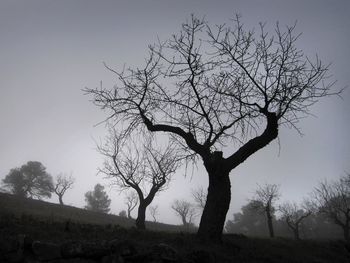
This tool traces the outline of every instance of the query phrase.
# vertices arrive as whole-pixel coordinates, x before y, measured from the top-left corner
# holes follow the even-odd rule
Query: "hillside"
[[[284,238],[267,239],[261,238],[248,238],[242,235],[224,235],[222,245],[211,245],[200,243],[193,233],[183,233],[181,227],[177,226],[147,222],[148,231],[139,231],[134,227],[134,221],[116,216],[91,212],[86,210],[68,206],[63,206],[42,201],[26,199],[20,199],[8,194],[0,194],[0,262],[18,263],[23,262],[50,262],[61,263],[65,262],[94,263],[146,263],[150,262],[197,263],[225,263],[235,262],[258,263],[263,262],[310,263],[337,263],[350,262],[350,245],[343,241],[311,240],[300,241]]]
[[[30,216],[42,220],[48,220],[54,222],[66,222],[68,221],[74,223],[104,225],[115,225],[126,228],[134,227],[135,223],[134,220],[114,215],[94,212],[71,206],[64,206],[39,200],[19,198],[13,195],[4,193],[0,193],[0,215],[12,215],[18,218],[25,216]],[[179,232],[185,230],[180,226],[178,226],[160,223],[146,222],[146,227],[151,230],[171,232]]]

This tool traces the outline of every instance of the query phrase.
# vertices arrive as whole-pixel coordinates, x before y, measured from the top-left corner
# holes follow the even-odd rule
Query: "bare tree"
[[[329,218],[337,225],[341,227],[343,231],[344,239],[349,242],[350,238],[349,236],[350,226],[350,174],[346,174],[348,175],[342,177],[337,181],[329,182],[325,181],[321,183],[314,189],[313,194],[313,200],[315,205],[318,208],[319,212],[324,213]]]
[[[131,213],[133,209],[137,206],[138,202],[138,196],[136,192],[134,191],[128,191],[125,197],[125,203],[127,206],[127,217],[130,219],[132,219]]]
[[[312,212],[310,208],[306,205],[299,206],[294,202],[287,202],[279,206],[279,210],[282,214],[281,219],[285,221],[290,229],[293,231],[294,237],[296,240],[300,240],[300,227],[302,223],[302,221],[312,214]]]
[[[102,86],[94,89],[85,88],[85,92],[92,95],[95,104],[105,110],[110,109],[109,120],[122,124],[126,132],[142,126],[155,133],[166,132],[188,156],[189,160],[195,161],[201,158],[209,178],[209,184],[207,200],[199,225],[198,236],[201,240],[211,242],[220,242],[225,221],[231,198],[229,173],[253,154],[266,146],[278,136],[279,127],[284,124],[288,127],[295,127],[298,120],[308,114],[311,106],[321,98],[338,93],[331,90],[332,84],[328,79],[328,65],[324,65],[317,56],[313,61],[295,46],[300,34],[295,34],[295,25],[282,30],[277,23],[273,36],[267,33],[263,23],[257,33],[244,28],[238,16],[232,20],[233,26],[222,25],[211,27],[207,22],[192,16],[190,20],[183,24],[180,32],[172,36],[169,40],[150,46],[149,53],[145,66],[141,68],[131,68],[118,71],[106,66],[118,79],[112,90]]]
[[[125,203],[127,206],[127,217],[130,219],[132,219],[131,213],[137,205],[138,203],[138,196],[136,192],[134,191],[128,191],[125,198]]]
[[[59,203],[62,205],[64,205],[63,201],[63,197],[67,190],[72,188],[75,181],[76,180],[72,177],[72,173],[69,177],[67,175],[59,174],[56,179],[56,181],[54,187],[54,191],[58,197],[59,199]]]
[[[279,190],[279,186],[275,184],[266,184],[262,186],[258,185],[258,187],[256,191],[255,192],[255,196],[252,201],[255,206],[254,208],[258,211],[262,212],[266,215],[267,223],[270,237],[273,238],[274,236],[273,222],[273,218],[275,210],[275,202],[279,199],[280,195]]]
[[[174,174],[180,162],[173,147],[169,144],[165,147],[157,147],[156,141],[149,137],[145,137],[135,133],[132,139],[124,134],[119,134],[116,130],[111,128],[109,136],[107,137],[105,145],[99,146],[98,148],[100,152],[107,157],[103,167],[100,171],[104,174],[123,190],[132,188],[136,191],[139,200],[138,213],[136,221],[136,225],[138,229],[145,229],[145,224],[146,210],[153,200],[157,193],[165,189],[171,178],[172,174]],[[141,141],[135,141],[138,136]]]
[[[181,218],[183,226],[187,227],[191,225],[194,218],[196,214],[196,212],[193,204],[184,200],[175,200],[171,206],[171,207],[180,218]]]
[[[202,210],[204,210],[206,202],[207,196],[206,192],[203,187],[199,187],[195,189],[192,189],[192,195],[197,207]]]
[[[158,205],[153,205],[155,206],[151,206],[150,205],[149,210],[154,222],[157,222],[156,216],[159,214],[158,211]]]

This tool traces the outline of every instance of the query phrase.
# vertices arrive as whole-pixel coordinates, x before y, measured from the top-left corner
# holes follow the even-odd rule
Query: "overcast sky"
[[[295,0],[291,1],[275,0],[218,0],[212,1],[176,0],[111,1],[69,0],[0,0],[0,179],[4,178],[11,168],[18,167],[30,160],[42,162],[53,177],[61,172],[72,173],[76,180],[75,187],[64,196],[65,203],[80,207],[85,205],[84,194],[98,182],[108,186],[109,182],[96,175],[97,167],[102,165],[102,157],[96,152],[94,140],[104,137],[104,125],[93,127],[107,116],[90,102],[90,98],[81,91],[84,87],[94,88],[102,81],[106,87],[113,86],[114,76],[104,68],[102,62],[119,69],[125,64],[132,66],[142,66],[146,55],[147,45],[156,42],[157,38],[166,39],[172,34],[178,32],[181,24],[193,13],[214,24],[229,22],[236,12],[242,15],[242,20],[248,28],[257,28],[259,22],[266,22],[272,27],[278,20],[281,25],[290,25],[297,21],[297,31],[303,33],[297,45],[311,57],[317,54],[326,63],[332,63],[331,70],[333,77],[337,82],[334,88],[339,89],[350,84],[350,17],[350,0]],[[313,115],[298,123],[304,135],[300,136],[296,131],[283,126],[280,130],[279,139],[258,152],[231,173],[232,191],[231,207],[228,218],[251,198],[256,184],[275,183],[281,186],[282,200],[300,200],[308,194],[316,184],[325,178],[336,179],[350,171],[350,88],[343,93],[343,98],[326,98],[312,108]],[[176,198],[191,198],[191,189],[199,185],[207,187],[207,176],[201,167],[190,177],[184,178],[180,173],[175,175],[169,189],[155,198],[154,203],[160,206],[160,222],[179,224],[180,220],[176,218],[170,208],[170,203]],[[125,208],[123,197],[114,189],[106,188],[112,200],[111,211],[116,214]],[[50,201],[58,203],[57,197],[53,196]]]

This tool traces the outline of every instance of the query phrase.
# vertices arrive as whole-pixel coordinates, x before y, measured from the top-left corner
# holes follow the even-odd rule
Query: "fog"
[[[60,173],[71,173],[76,179],[73,189],[68,191],[64,198],[65,204],[84,208],[84,193],[92,189],[96,183],[104,184],[112,201],[111,212],[117,214],[126,207],[123,194],[115,187],[110,187],[110,181],[97,174],[97,168],[102,166],[103,158],[96,150],[95,142],[104,138],[106,131],[104,124],[99,124],[109,116],[92,104],[90,96],[85,95],[81,89],[97,87],[102,82],[105,87],[113,87],[115,76],[103,66],[103,62],[114,68],[120,69],[125,65],[142,66],[147,53],[147,45],[166,38],[179,31],[181,25],[192,13],[207,20],[211,24],[230,23],[230,19],[237,13],[242,14],[242,20],[247,28],[258,28],[258,22],[266,22],[268,28],[272,28],[278,20],[281,26],[297,23],[296,31],[302,33],[297,45],[310,57],[317,55],[326,63],[331,63],[332,78],[337,81],[334,87],[340,89],[349,85],[350,37],[349,1],[281,1],[277,0],[257,1],[163,1],[159,0],[133,1],[99,1],[81,0],[43,1],[37,0],[21,1],[1,0],[0,5],[0,122],[0,179],[4,178],[12,168],[21,166],[28,161],[41,161],[53,178]],[[231,205],[227,218],[231,218],[252,196],[257,184],[271,183],[280,185],[282,194],[281,201],[288,200],[300,201],[310,193],[315,185],[326,178],[336,179],[350,171],[350,144],[349,135],[350,91],[346,88],[341,98],[335,96],[322,100],[311,109],[313,115],[301,120],[298,126],[302,132],[302,136],[294,130],[284,126],[280,128],[278,139],[252,156],[231,173],[232,194]],[[184,177],[183,168],[174,175],[168,189],[157,196],[152,204],[159,205],[159,221],[174,224],[181,223],[170,208],[172,200],[182,198],[191,200],[191,189],[201,186],[207,188],[208,180],[202,164],[198,162],[198,168]],[[57,195],[48,201],[58,203]]]

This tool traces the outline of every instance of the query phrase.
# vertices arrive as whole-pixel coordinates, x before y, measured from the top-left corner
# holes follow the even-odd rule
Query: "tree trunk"
[[[231,197],[231,193],[230,189],[231,187],[229,175],[229,172],[222,170],[224,170],[220,162],[216,164],[217,169],[209,169],[206,166],[209,176],[209,186],[208,190],[207,201],[204,208],[199,227],[197,234],[197,236],[202,242],[211,243],[221,243],[222,234],[227,212],[229,208]]]
[[[131,215],[131,211],[132,210],[128,209],[128,215],[127,215],[129,219],[132,219]]]
[[[294,232],[295,241],[296,239],[297,241],[300,240],[299,229],[299,228],[300,227],[296,226],[293,232]]]
[[[272,220],[272,217],[270,209],[268,209],[266,210],[267,216],[267,221],[269,232],[270,237],[273,238],[274,236],[274,232]]]
[[[187,226],[187,222],[186,217],[187,216],[181,215],[181,219],[182,219],[183,226]]]
[[[58,195],[59,199],[59,201],[60,205],[64,205],[63,200],[63,195]]]
[[[137,229],[144,230],[146,229],[145,225],[146,211],[147,205],[143,202],[140,201],[140,204],[138,208],[138,215],[136,221],[136,225]]]

